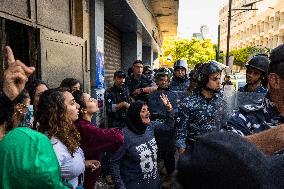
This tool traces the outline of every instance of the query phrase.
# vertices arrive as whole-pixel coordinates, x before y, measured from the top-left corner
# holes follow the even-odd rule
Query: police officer
[[[262,81],[266,78],[269,65],[269,61],[267,57],[263,55],[256,55],[248,61],[249,62],[245,65],[247,69],[246,72],[246,82],[247,84],[239,89],[240,92],[247,92],[262,93],[266,93],[267,91],[266,86],[264,86],[262,85]]]
[[[187,62],[186,60],[179,60],[174,63],[174,73],[171,84],[170,86],[171,90],[176,91],[187,91],[189,86],[189,80],[187,76],[187,71],[188,67]]]
[[[134,100],[138,100],[147,101],[147,98],[149,94],[157,89],[157,87],[153,80],[152,80],[148,78],[144,75],[142,74],[143,72],[143,63],[141,60],[136,60],[133,64],[132,66],[132,70],[133,72],[131,76],[127,78],[127,85],[130,92],[131,96]]]
[[[267,154],[272,154],[284,148],[284,92],[284,45],[281,45],[276,48],[272,50],[270,57],[270,62],[268,74],[268,80],[269,90],[263,101],[262,105],[259,106],[255,105],[245,105],[238,110],[229,120],[225,129],[226,130],[232,131],[240,135],[244,136]]]
[[[174,112],[178,111],[177,110],[177,97],[175,93],[169,89],[171,74],[170,70],[166,68],[159,68],[154,76],[158,89],[152,93],[148,97],[148,104],[149,110],[151,114],[151,120],[163,123],[166,119],[167,111],[160,97],[162,93],[163,94],[167,95],[168,98],[172,105]],[[175,169],[175,153],[176,149],[174,143],[175,145],[175,135],[173,131],[172,133],[166,132],[155,133],[155,136],[158,148],[158,160],[164,160],[164,166],[166,171],[165,182],[161,183],[163,187],[170,186],[172,183],[172,174]]]
[[[108,118],[109,127],[113,128],[113,127],[122,129],[126,124],[126,114],[131,102],[131,99],[129,91],[126,86],[125,83],[126,74],[122,71],[116,71],[114,74],[114,85],[105,91],[105,100],[106,110]]]
[[[220,129],[221,122],[223,109],[223,99],[220,88],[220,81],[222,69],[219,64],[214,61],[210,61],[212,62],[202,64],[196,71],[198,85],[196,89],[191,96],[186,97],[181,103],[178,111],[177,126],[178,124],[177,131],[176,146],[179,148],[179,152],[182,153],[187,149],[191,149],[193,143],[197,137],[208,132],[215,131]]]
[[[154,76],[153,72],[150,66],[149,65],[145,65],[143,68],[143,75],[145,75],[148,79],[153,80],[153,76]]]

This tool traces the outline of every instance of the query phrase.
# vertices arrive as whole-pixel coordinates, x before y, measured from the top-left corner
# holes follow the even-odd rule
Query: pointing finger
[[[10,64],[14,62],[15,62],[14,54],[13,53],[12,49],[8,46],[6,46],[6,53],[8,64]]]

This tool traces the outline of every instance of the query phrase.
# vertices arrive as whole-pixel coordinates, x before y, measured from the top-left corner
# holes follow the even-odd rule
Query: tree
[[[257,54],[267,54],[269,53],[269,49],[267,48],[261,48],[250,46],[247,47],[235,50],[233,50],[230,52],[230,56],[234,56],[234,65],[237,65],[243,67],[249,59],[253,56]]]
[[[201,62],[207,62],[215,59],[215,53],[214,44],[209,39],[203,40],[198,39],[194,38],[190,40],[186,39],[182,39],[178,38],[179,39],[171,38],[166,38],[163,43],[163,47],[162,48],[164,53],[163,54],[162,58],[166,61],[170,59],[171,60],[168,64],[169,68],[176,61],[180,59],[182,59],[187,60],[189,67],[193,68],[194,66],[195,65]]]

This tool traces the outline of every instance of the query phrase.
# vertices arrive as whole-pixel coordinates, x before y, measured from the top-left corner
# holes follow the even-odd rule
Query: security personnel
[[[176,91],[187,91],[189,86],[190,81],[189,80],[187,76],[187,71],[188,67],[187,62],[186,60],[179,60],[174,63],[174,75],[172,79],[171,85],[170,86],[171,90]]]
[[[174,112],[177,112],[177,95],[173,91],[169,90],[169,87],[171,75],[170,70],[166,68],[159,68],[156,73],[154,79],[158,87],[159,88],[148,96],[148,104],[149,110],[151,114],[151,121],[164,122],[166,119],[166,111],[167,111],[160,98],[161,94],[165,94],[168,98],[172,105]],[[155,136],[158,148],[158,160],[164,160],[164,164],[167,174],[165,178],[165,182],[162,183],[162,186],[170,186],[172,179],[172,174],[175,169],[175,150],[176,152],[175,143],[175,133],[164,132],[155,133]]]
[[[131,76],[127,78],[127,85],[130,92],[131,97],[135,100],[141,100],[146,102],[149,94],[157,89],[157,87],[153,80],[152,80],[148,78],[144,75],[142,74],[143,72],[143,63],[141,60],[137,60],[133,63],[132,68],[132,70],[133,72]]]
[[[270,155],[274,153],[284,149],[284,105],[284,45],[281,45],[276,48],[272,50],[270,57],[270,62],[268,74],[268,80],[269,90],[263,101],[262,105],[259,106],[255,105],[247,105],[240,107],[239,111],[234,114],[229,120],[224,130],[232,131],[240,135],[244,136],[262,150],[266,153]]]
[[[114,85],[105,91],[105,100],[106,110],[108,118],[109,127],[113,128],[118,128],[122,129],[126,124],[126,119],[127,109],[129,108],[131,101],[131,99],[129,91],[126,86],[125,83],[126,74],[122,71],[116,71],[114,74]]]
[[[245,65],[247,69],[246,72],[246,82],[247,84],[239,89],[239,92],[245,92],[262,93],[266,93],[267,91],[267,87],[262,85],[262,81],[267,77],[267,73],[269,65],[269,61],[267,57],[263,55],[256,55],[248,61],[249,62]]]
[[[214,131],[218,131],[222,123],[223,103],[223,96],[221,92],[220,81],[222,69],[219,64],[214,61],[210,61],[209,63],[205,63],[198,67],[196,71],[198,85],[196,89],[191,96],[186,97],[181,103],[179,107],[178,113],[177,124],[178,125],[177,130],[176,146],[179,148],[179,152],[182,153],[187,149],[191,149],[193,143],[197,137],[208,132]]]
[[[153,71],[149,65],[145,65],[143,68],[143,75],[145,75],[148,79],[152,80],[154,75]]]

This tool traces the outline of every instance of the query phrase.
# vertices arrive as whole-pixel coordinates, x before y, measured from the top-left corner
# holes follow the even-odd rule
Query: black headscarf
[[[145,102],[139,100],[131,104],[128,110],[127,117],[127,127],[133,132],[139,135],[140,135],[144,134],[147,127],[147,125],[143,123],[141,117],[140,118],[140,113],[142,108],[145,103]]]

